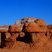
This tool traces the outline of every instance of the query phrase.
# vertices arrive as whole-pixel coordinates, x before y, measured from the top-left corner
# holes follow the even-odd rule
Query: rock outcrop
[[[48,36],[51,40],[52,38],[52,25],[48,25],[47,28],[48,26],[49,32]]]
[[[23,49],[27,49],[28,50],[28,49],[38,49],[38,48],[43,48],[44,49],[44,48],[46,46],[46,47],[49,47],[47,49],[50,48],[49,50],[52,49],[52,48],[50,48],[50,46],[52,47],[52,43],[51,43],[51,46],[49,42],[51,41],[52,42],[51,40],[52,40],[52,25],[46,25],[46,23],[42,20],[41,19],[36,19],[36,18],[24,18],[24,19],[22,19],[16,22],[16,24],[13,25],[10,25],[10,26],[0,26],[0,34],[1,36],[0,36],[0,48],[3,48],[4,49],[4,48],[19,48],[20,50],[22,47]],[[48,46],[49,44],[50,46]],[[20,48],[19,48],[20,47]],[[52,51],[52,50],[51,51]]]

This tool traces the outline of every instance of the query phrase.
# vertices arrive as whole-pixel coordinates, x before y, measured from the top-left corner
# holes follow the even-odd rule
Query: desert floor
[[[19,44],[18,42],[18,47],[16,44],[17,47],[9,49],[3,48],[5,49],[0,49],[0,52],[52,52],[52,43],[51,39],[48,43],[43,46],[35,47],[37,46],[28,46],[30,45],[25,46],[25,44],[21,43]],[[21,45],[22,45],[22,46],[21,47]]]

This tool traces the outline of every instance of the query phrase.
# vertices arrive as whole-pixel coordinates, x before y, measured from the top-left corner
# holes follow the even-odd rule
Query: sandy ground
[[[52,41],[50,40],[46,45],[38,47],[32,46],[31,47],[28,45],[27,44],[25,48],[25,44],[22,43],[18,44],[18,47],[16,44],[17,47],[10,49],[5,49],[7,48],[1,49],[0,48],[0,52],[52,52]],[[22,46],[20,45],[22,44]]]

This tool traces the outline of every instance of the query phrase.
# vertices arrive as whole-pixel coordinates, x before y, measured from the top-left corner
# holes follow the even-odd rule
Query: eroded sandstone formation
[[[44,47],[44,44],[46,46],[50,44],[48,42],[52,40],[52,25],[46,25],[46,24],[43,20],[34,18],[25,18],[23,19],[22,19],[16,22],[16,24],[8,26],[0,26],[0,48],[17,48],[21,46],[24,50],[25,47],[26,49],[29,48],[30,50],[30,46],[32,49],[34,47],[35,48]],[[52,48],[52,44],[51,42],[51,46]],[[47,45],[47,43],[48,43],[48,44]]]

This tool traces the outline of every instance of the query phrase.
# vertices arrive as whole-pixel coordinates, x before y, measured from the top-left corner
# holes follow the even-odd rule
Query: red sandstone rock
[[[13,39],[8,38],[7,40],[6,38],[5,46],[6,44],[6,48],[12,48],[14,44],[15,43],[11,40]]]
[[[24,19],[22,19],[16,22],[16,24],[15,25],[12,25],[11,26],[6,28],[6,26],[0,26],[0,32],[3,35],[2,33],[4,33],[6,37],[6,38],[4,38],[5,39],[5,45],[6,45],[6,48],[16,48],[20,50],[20,52],[21,52],[22,49],[22,52],[24,51],[25,52],[25,51],[27,52],[33,52],[34,51],[34,52],[39,52],[40,51],[41,52],[43,51],[43,52],[46,52],[45,50],[47,49],[47,50],[50,50],[50,51],[47,51],[48,52],[52,51],[52,26],[51,25],[48,25],[48,26],[45,24],[45,22],[42,20],[41,19],[36,19],[36,18],[24,18]],[[30,41],[27,43],[27,41]],[[18,40],[16,40],[17,38]],[[26,51],[27,49],[28,51]],[[42,51],[40,51],[41,49]],[[23,39],[21,40],[21,39]],[[17,51],[18,52],[18,50]],[[9,28],[9,29],[8,29]],[[9,30],[9,31],[8,31]],[[4,32],[5,32],[5,33]],[[3,36],[2,36],[3,37]],[[35,51],[36,50],[36,51]],[[38,50],[39,50],[39,51]]]
[[[50,33],[52,33],[52,25],[48,25],[47,27],[48,27]]]
[[[48,25],[46,26],[50,29],[52,29],[52,25]]]
[[[46,26],[45,22],[43,20],[39,19],[36,21],[37,24],[42,26]]]
[[[49,39],[52,39],[52,25],[47,25],[47,26],[49,30],[49,34],[48,35]]]
[[[35,46],[42,46],[48,42],[48,39],[45,35],[45,33],[31,33],[32,37],[32,42],[33,42]]]
[[[25,28],[27,32],[48,32],[48,29],[46,25],[41,25],[41,26],[38,24],[34,22],[30,22],[32,23],[26,23],[25,25],[26,27]]]
[[[10,27],[9,32],[21,32],[22,31],[22,27],[21,26],[13,25],[11,26]]]
[[[5,33],[6,39],[11,37],[11,34],[7,32]]]
[[[0,26],[0,32],[8,32],[9,27],[7,26]]]
[[[15,42],[17,37],[18,37],[19,34],[15,33],[12,33],[10,38],[13,39],[11,40]]]

